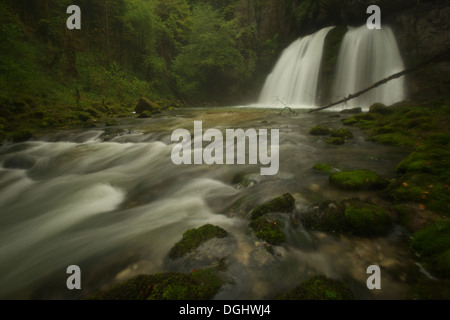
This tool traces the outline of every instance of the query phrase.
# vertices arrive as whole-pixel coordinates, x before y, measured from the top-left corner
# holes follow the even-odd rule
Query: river
[[[309,129],[318,123],[333,128],[343,127],[340,120],[344,116],[332,112],[292,114],[278,110],[241,108],[174,110],[158,117],[143,120],[132,117],[121,119],[118,127],[60,131],[42,134],[34,140],[16,144],[5,144],[0,147],[0,299],[79,299],[137,274],[171,271],[189,272],[193,268],[207,267],[210,261],[225,255],[228,275],[233,281],[223,287],[216,299],[267,299],[292,288],[312,275],[321,274],[345,281],[359,299],[403,299],[407,289],[406,273],[412,259],[400,227],[396,227],[389,236],[372,239],[331,235],[304,230],[302,226],[286,225],[287,242],[275,249],[275,255],[269,254],[262,243],[252,235],[248,226],[249,213],[252,207],[289,191],[295,198],[297,215],[314,202],[325,200],[338,200],[355,197],[381,204],[387,203],[377,192],[343,192],[331,186],[326,175],[315,172],[311,167],[317,163],[328,163],[340,169],[371,169],[388,178],[395,178],[395,165],[408,155],[408,150],[366,142],[365,135],[360,129],[350,128],[355,137],[342,146],[328,146],[324,137],[309,136]],[[280,129],[280,162],[278,175],[260,176],[260,165],[174,165],[170,156],[174,145],[171,141],[172,131],[182,128],[193,131],[194,121],[203,121],[203,129],[275,129]],[[167,260],[167,253],[187,229],[199,227],[209,222],[227,230],[231,236],[228,242],[205,247],[209,261],[173,262]],[[376,263],[382,267],[382,290],[371,291],[366,288],[367,267]],[[66,267],[78,264],[82,274],[82,291],[71,291],[66,288]],[[245,188],[236,184],[235,178],[244,172],[253,183]]]

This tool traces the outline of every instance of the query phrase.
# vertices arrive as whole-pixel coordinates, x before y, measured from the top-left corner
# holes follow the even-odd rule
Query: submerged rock
[[[20,169],[27,170],[31,168],[35,165],[36,161],[37,160],[33,157],[28,155],[17,155],[7,158],[3,164],[3,167],[7,169]]]
[[[322,275],[320,275],[311,278],[305,281],[300,285],[292,290],[275,298],[278,300],[355,300],[355,297],[351,290],[345,284],[338,280],[332,279]]]
[[[313,169],[317,171],[317,172],[324,173],[329,175],[333,173],[338,172],[339,170],[327,164],[321,163],[319,164],[315,164],[313,167]]]
[[[325,136],[330,134],[331,132],[331,130],[324,126],[318,125],[310,129],[309,134],[312,135],[319,136],[323,135]]]
[[[354,137],[352,133],[348,130],[344,128],[340,128],[342,129],[336,129],[331,131],[331,137],[335,137],[345,139],[350,139]]]
[[[345,140],[343,138],[337,137],[332,137],[334,138],[329,138],[327,141],[328,144],[335,145],[341,145],[345,144]]]

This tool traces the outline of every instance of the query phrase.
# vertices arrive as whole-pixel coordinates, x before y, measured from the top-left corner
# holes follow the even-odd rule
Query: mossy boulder
[[[334,233],[342,233],[347,232],[348,228],[345,219],[344,211],[342,206],[334,202],[326,201],[316,205],[312,205],[309,209],[305,210],[300,216],[300,220],[302,224],[306,229],[315,230]]]
[[[194,271],[190,274],[176,273],[160,273],[152,275],[140,275],[118,284],[108,290],[100,292],[89,298],[92,300],[208,300],[214,298],[222,286],[224,282],[217,268]]]
[[[391,110],[385,105],[381,103],[375,103],[369,107],[369,113],[387,114],[391,113]]]
[[[355,108],[345,109],[340,112],[342,114],[358,114],[362,113],[362,108],[358,107],[359,108]]]
[[[150,114],[154,114],[162,112],[160,107],[157,103],[153,102],[148,99],[144,97],[141,97],[135,108],[135,112],[138,114],[140,114],[146,111],[150,112]]]
[[[354,235],[367,236],[374,236],[383,235],[389,232],[393,226],[393,222],[389,213],[379,206],[358,200],[351,200],[349,201],[345,201],[345,210],[344,214],[348,230]]]
[[[352,133],[348,129],[342,128],[338,129],[336,129],[331,131],[331,137],[336,137],[344,139],[350,139],[354,137]]]
[[[301,221],[305,228],[313,230],[317,230],[325,232],[346,234],[370,237],[387,234],[391,230],[393,223],[390,213],[384,209],[374,204],[356,199],[345,200],[338,204],[331,202],[324,202],[318,205],[313,205],[300,216]]]
[[[374,190],[383,189],[388,186],[389,182],[388,180],[382,177],[375,172],[370,170],[355,170],[351,171],[343,171],[331,174],[329,180],[331,184],[340,188],[348,190]]]
[[[105,126],[108,127],[118,126],[119,124],[117,120],[113,119],[110,119],[106,121]]]
[[[330,135],[331,131],[332,130],[327,127],[319,125],[317,125],[310,129],[309,133],[310,135],[321,136],[325,136]]]
[[[388,189],[388,194],[394,199],[398,201],[414,202],[416,203],[423,204],[428,209],[445,213],[450,213],[450,191],[447,184],[437,177],[426,173],[410,173],[401,177],[391,184]]]
[[[412,249],[420,255],[420,259],[424,262],[426,268],[430,270],[434,274],[442,278],[450,279],[450,220],[440,220],[431,224],[415,233],[412,239],[411,244]]]
[[[266,214],[271,213],[291,213],[295,208],[295,199],[291,194],[287,193],[282,195],[281,195],[266,203],[260,205],[256,207],[252,210],[251,216],[250,220],[254,220]]]
[[[153,116],[151,112],[147,110],[145,110],[140,114],[139,114],[138,118],[140,119],[144,119],[151,118]]]
[[[190,229],[186,231],[183,235],[182,239],[178,242],[172,248],[169,253],[169,257],[173,259],[179,258],[190,252],[194,250],[207,241],[216,238],[224,238],[228,236],[228,232],[220,227],[208,224],[196,229]]]
[[[314,170],[318,172],[330,175],[331,174],[339,171],[339,170],[327,164],[323,163],[318,163],[320,164],[315,164],[313,167]]]
[[[275,298],[278,300],[355,300],[355,297],[351,290],[345,284],[338,280],[332,279],[322,275],[320,275],[311,278],[305,281],[300,285],[289,292]]]
[[[327,143],[331,145],[343,145],[345,144],[345,140],[343,138],[337,137],[333,137],[328,139],[327,138]]]
[[[278,245],[284,243],[286,239],[281,227],[281,223],[279,219],[274,219],[267,216],[263,216],[251,221],[249,225],[251,229],[255,232],[256,237],[267,242],[272,245]]]

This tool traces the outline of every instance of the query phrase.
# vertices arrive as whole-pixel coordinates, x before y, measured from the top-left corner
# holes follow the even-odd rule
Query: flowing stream
[[[353,128],[354,139],[339,147],[326,145],[325,138],[309,136],[308,131],[313,125],[322,124],[334,128],[342,127],[338,114],[331,113],[282,115],[273,110],[238,108],[216,109],[174,110],[168,115],[146,120],[122,119],[119,127],[47,133],[35,140],[17,144],[6,144],[0,147],[0,299],[78,299],[137,274],[170,271],[189,272],[193,269],[206,267],[225,256],[227,274],[233,281],[224,286],[216,299],[268,299],[294,287],[311,275],[322,274],[346,281],[358,297],[364,299],[402,299],[406,289],[406,271],[412,260],[409,251],[402,241],[401,229],[396,227],[389,236],[375,239],[353,238],[306,231],[302,227],[286,223],[287,242],[270,254],[248,228],[249,211],[256,205],[289,191],[296,199],[297,215],[314,202],[328,199],[337,200],[354,197],[385,204],[384,199],[374,192],[344,192],[330,186],[327,175],[319,174],[312,169],[313,164],[324,162],[341,169],[371,169],[389,178],[393,178],[396,164],[406,156],[407,150],[367,142],[363,133]],[[184,128],[192,131],[194,120],[203,121],[203,129],[216,128],[224,133],[227,128],[280,129],[280,170],[276,176],[259,176],[260,165],[174,165],[171,160],[172,143],[171,136],[175,129]],[[219,225],[231,234],[228,240],[210,242],[202,248],[204,254],[191,260],[169,261],[166,254],[187,229],[201,226],[208,223]],[[372,292],[366,288],[366,268],[373,264],[381,265],[383,272],[382,290]],[[82,291],[71,291],[66,288],[66,268],[71,265],[79,265],[82,273]],[[240,174],[247,174],[252,183],[244,188],[234,179]]]

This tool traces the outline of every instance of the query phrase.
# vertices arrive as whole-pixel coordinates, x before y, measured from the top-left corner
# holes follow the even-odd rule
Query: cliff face
[[[423,3],[407,10],[401,11],[396,17],[393,23],[394,30],[398,38],[398,42],[407,67],[411,67],[420,62],[449,50],[450,46],[450,6],[448,2],[440,2],[436,3]],[[410,97],[417,99],[445,98],[450,96],[450,57],[447,56],[446,60],[429,66],[422,69],[409,76],[408,80]]]

